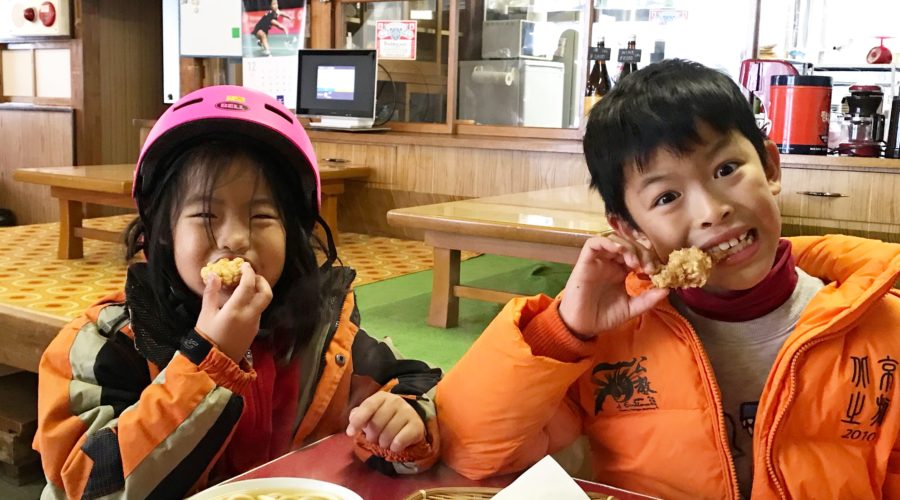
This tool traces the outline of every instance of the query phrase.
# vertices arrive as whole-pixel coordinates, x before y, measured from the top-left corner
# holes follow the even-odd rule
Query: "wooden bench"
[[[590,191],[587,185],[566,187],[390,210],[387,215],[388,222],[393,225],[424,230],[425,242],[434,247],[433,283],[428,324],[439,327],[457,326],[459,297],[504,303],[519,294],[460,285],[460,254],[462,250],[563,263],[574,264],[585,241],[592,236],[611,232],[599,194]]]
[[[111,164],[104,165],[61,167],[31,168],[19,169],[14,172],[14,179],[23,182],[50,186],[50,195],[59,202],[60,230],[58,253],[60,259],[83,258],[83,238],[114,242],[122,242],[122,235],[114,232],[86,228],[82,226],[84,204],[89,203],[99,205],[135,209],[131,196],[134,168],[134,164]],[[339,240],[337,207],[338,198],[344,191],[346,181],[367,178],[371,172],[370,167],[326,163],[319,164],[322,188],[321,215],[332,231],[336,244]]]

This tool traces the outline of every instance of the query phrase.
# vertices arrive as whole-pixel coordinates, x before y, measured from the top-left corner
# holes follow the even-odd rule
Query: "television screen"
[[[353,100],[354,96],[355,77],[356,69],[352,66],[319,66],[316,81],[316,98],[322,100]]]
[[[299,51],[298,71],[297,110],[298,114],[309,116],[351,117],[358,118],[375,118],[375,98],[377,71],[377,58],[375,50],[327,50],[309,49]]]

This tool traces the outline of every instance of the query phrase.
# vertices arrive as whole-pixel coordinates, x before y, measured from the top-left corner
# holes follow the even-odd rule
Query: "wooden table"
[[[391,210],[387,215],[389,224],[424,230],[426,243],[434,247],[433,283],[428,324],[440,327],[456,326],[458,319],[459,297],[503,303],[518,295],[510,292],[484,289],[460,285],[460,250],[574,264],[584,242],[591,236],[611,232],[599,194],[584,185],[576,186],[481,198]]]
[[[131,196],[134,168],[134,164],[111,164],[104,165],[34,168],[17,169],[14,173],[14,179],[24,182],[50,186],[51,197],[59,199],[60,232],[58,248],[58,259],[71,259],[83,257],[83,238],[115,242],[122,242],[122,235],[118,233],[82,227],[84,203],[135,209]],[[337,214],[338,196],[344,192],[345,181],[353,179],[364,179],[370,175],[371,168],[363,166],[322,162],[320,166],[322,189],[321,216],[331,228],[336,244],[339,240]]]
[[[335,434],[297,451],[292,452],[228,481],[273,477],[300,477],[331,482],[347,487],[366,499],[389,500],[401,500],[420,490],[443,487],[480,487],[501,488],[510,484],[518,475],[513,474],[476,481],[465,478],[440,462],[426,472],[414,475],[391,477],[378,472],[364,464],[353,455],[351,439],[344,434]],[[575,479],[584,491],[614,496],[618,500],[633,500],[653,498],[598,483]]]

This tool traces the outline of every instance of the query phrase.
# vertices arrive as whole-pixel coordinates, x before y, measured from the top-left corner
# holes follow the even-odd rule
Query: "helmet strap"
[[[316,213],[316,221],[323,230],[325,234],[327,243],[326,254],[326,260],[320,267],[324,269],[330,268],[334,261],[336,260],[337,256],[336,246],[334,240],[331,230],[328,225],[320,215]]]

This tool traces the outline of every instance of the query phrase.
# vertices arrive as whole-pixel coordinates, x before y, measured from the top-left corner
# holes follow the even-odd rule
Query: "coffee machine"
[[[870,157],[880,157],[884,135],[885,116],[882,114],[883,92],[879,85],[853,85],[849,87],[850,95],[842,98],[842,106],[844,114],[841,137],[841,141],[838,147],[838,153],[842,155]]]

